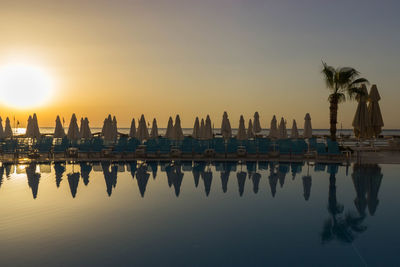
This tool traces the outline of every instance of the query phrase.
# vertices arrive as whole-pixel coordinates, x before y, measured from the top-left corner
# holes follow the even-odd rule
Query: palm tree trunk
[[[338,103],[338,99],[336,98],[332,98],[330,101],[330,130],[331,140],[336,140],[336,127],[337,121]]]

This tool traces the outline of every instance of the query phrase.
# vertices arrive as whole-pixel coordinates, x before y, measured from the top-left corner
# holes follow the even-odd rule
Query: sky
[[[75,0],[62,1],[42,0],[30,1],[0,0],[0,66],[16,60],[42,66],[55,80],[52,99],[39,107],[19,109],[0,104],[0,117],[15,116],[24,126],[29,114],[36,112],[41,126],[53,126],[57,114],[69,121],[73,112],[79,117],[88,117],[92,127],[100,125],[109,113],[116,115],[119,127],[129,127],[131,119],[144,114],[149,122],[156,116],[159,127],[166,127],[169,116],[180,114],[183,127],[191,127],[196,116],[203,117],[210,115],[216,128],[220,126],[223,111],[227,111],[233,127],[237,127],[241,113],[248,120],[258,110],[263,127],[269,127],[272,116],[284,117],[290,125],[294,118],[302,129],[305,113],[310,112],[314,128],[329,128],[329,113],[328,92],[321,74],[322,60],[335,67],[352,66],[373,84],[377,84],[382,98],[380,102],[386,129],[400,128],[398,101],[400,97],[400,77],[398,73],[400,38],[400,1],[356,1],[294,0],[290,1],[232,0],[184,0],[104,1]],[[357,102],[348,102],[339,106],[338,127],[350,128]]]

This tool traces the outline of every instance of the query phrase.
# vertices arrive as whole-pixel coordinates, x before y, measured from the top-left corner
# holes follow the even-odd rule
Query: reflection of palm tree
[[[26,168],[26,173],[29,187],[30,187],[32,191],[33,197],[35,199],[37,198],[39,182],[40,180],[40,176],[42,176],[38,173],[36,173],[36,163],[30,163]]]
[[[65,164],[65,162],[55,162],[54,164],[55,176],[57,189],[59,187],[62,180],[63,174],[64,173],[66,169]]]
[[[354,213],[347,213],[343,216],[341,215],[344,210],[344,206],[337,202],[336,193],[336,180],[337,166],[328,166],[328,172],[330,173],[329,184],[328,211],[330,213],[331,217],[325,221],[323,226],[323,230],[321,234],[321,239],[323,243],[336,239],[342,242],[350,243],[354,241],[355,237],[355,233],[360,233],[366,231],[366,226],[363,226],[362,223],[365,217],[363,216],[360,217],[355,215]]]

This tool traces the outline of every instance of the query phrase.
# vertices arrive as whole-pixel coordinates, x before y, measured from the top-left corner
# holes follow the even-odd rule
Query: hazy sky
[[[129,125],[132,117],[138,118],[143,112],[147,119],[157,118],[160,127],[166,127],[168,116],[180,113],[183,127],[192,127],[195,116],[210,114],[216,127],[220,126],[223,111],[227,110],[233,127],[237,127],[240,113],[248,120],[258,110],[264,128],[268,126],[273,114],[285,117],[291,126],[291,120],[296,119],[302,128],[305,113],[310,111],[314,128],[328,128],[328,93],[321,75],[321,59],[334,66],[352,66],[378,86],[382,98],[381,105],[386,128],[400,128],[399,110],[400,88],[399,64],[400,60],[400,1],[353,1],[295,0],[289,1],[229,0],[87,1],[39,1],[0,0],[0,66],[16,58],[37,64],[47,69],[57,81],[56,91],[51,104],[35,109],[19,110],[0,106],[1,117],[14,115],[26,125],[27,114],[36,111],[41,125],[52,126],[58,113],[69,121],[72,112],[89,117],[92,126],[99,126],[108,113],[116,114],[120,127]],[[338,127],[350,128],[356,107],[356,102],[339,106]]]

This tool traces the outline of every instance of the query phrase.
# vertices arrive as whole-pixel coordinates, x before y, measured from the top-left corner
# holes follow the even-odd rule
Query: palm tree
[[[356,96],[362,94],[362,92],[360,89],[360,85],[364,83],[369,83],[367,79],[359,77],[359,72],[353,68],[347,67],[336,68],[329,66],[323,61],[323,66],[322,73],[323,73],[327,88],[329,89],[331,93],[329,96],[328,100],[330,104],[330,132],[332,140],[336,140],[336,130],[337,118],[338,104],[344,102],[348,98],[351,100],[355,99]]]

